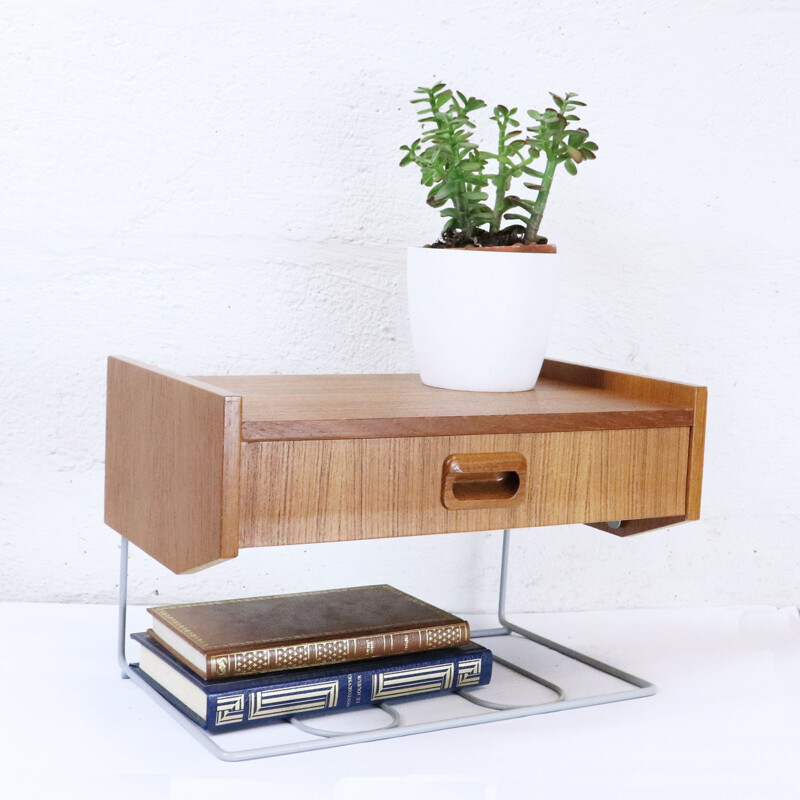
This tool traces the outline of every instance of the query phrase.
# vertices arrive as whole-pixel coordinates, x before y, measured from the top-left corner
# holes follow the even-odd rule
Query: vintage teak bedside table
[[[447,391],[424,386],[416,375],[250,376],[182,377],[123,358],[108,359],[105,522],[122,536],[120,662],[126,671],[124,623],[128,540],[175,573],[188,573],[237,556],[238,548],[505,529],[501,578],[501,627],[481,634],[516,633],[632,684],[635,689],[589,699],[597,703],[652,693],[651,684],[527,632],[505,619],[504,604],[509,529],[582,522],[624,536],[699,518],[706,405],[705,388],[547,360],[535,391],[502,394]],[[389,728],[363,734],[324,735],[301,746],[228,752],[199,730],[194,731],[218,757],[237,760],[410,733],[395,720]],[[413,727],[428,730],[537,713],[545,706],[506,706],[492,702],[473,717]],[[520,667],[517,671],[549,688],[555,686]],[[587,704],[556,695],[562,707]]]

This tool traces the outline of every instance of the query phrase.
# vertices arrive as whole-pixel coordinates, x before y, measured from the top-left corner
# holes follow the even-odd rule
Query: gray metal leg
[[[117,652],[118,662],[122,671],[122,679],[129,679],[131,675],[126,655],[127,619],[127,589],[128,567],[128,540],[121,536],[121,550],[119,584],[118,623],[118,633]]]
[[[509,621],[506,612],[506,596],[510,538],[510,530],[505,530],[503,536],[501,572],[498,612],[498,618],[504,629],[520,635],[529,640],[555,651],[613,677],[633,685],[642,691],[630,693],[630,697],[650,696],[656,692],[655,686],[647,681],[545,638]],[[592,702],[584,705],[594,705],[630,698],[619,695],[629,693],[615,693],[591,698]]]
[[[207,733],[181,713],[131,670],[126,654],[127,630],[127,586],[128,542],[123,537],[121,545],[118,646],[118,660],[123,676],[139,686],[181,726],[215,756],[226,761],[242,761],[328,748],[509,719],[648,696],[655,693],[655,688],[651,683],[538,635],[510,621],[506,615],[510,530],[505,530],[503,535],[498,612],[500,627],[473,631],[472,639],[517,635],[628,684],[634,688],[594,696],[570,699],[561,687],[504,657],[496,656],[494,660],[553,693],[554,700],[533,705],[515,705],[498,703],[477,695],[475,690],[462,690],[457,694],[477,708],[465,716],[404,725],[401,713],[402,704],[384,703],[379,706],[391,717],[391,722],[384,727],[351,733],[342,733],[315,727],[296,719],[274,725],[291,725],[313,736],[310,740],[232,751],[221,747],[215,740],[215,736]]]

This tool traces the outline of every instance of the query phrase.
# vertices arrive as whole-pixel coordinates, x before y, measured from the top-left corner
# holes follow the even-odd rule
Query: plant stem
[[[507,118],[501,116],[498,120],[499,136],[498,134],[497,169],[497,174],[494,179],[496,190],[496,195],[492,219],[490,225],[490,233],[496,233],[499,231],[504,208],[505,195],[507,179],[507,175],[503,170],[503,156],[505,152],[505,135],[508,122]]]
[[[459,221],[458,226],[467,237],[473,237],[473,227],[470,223],[470,217],[468,208],[468,204],[464,195],[467,190],[467,186],[462,174],[458,174],[458,185],[453,200],[454,207],[458,208],[459,214]],[[454,155],[458,152],[454,150]]]
[[[464,196],[467,190],[466,184],[463,178],[463,173],[459,170],[457,174],[457,186],[452,199],[453,205],[458,214],[456,218],[458,227],[468,236],[473,236],[473,227],[470,223],[468,204]],[[429,101],[433,115],[440,130],[445,130],[449,146],[449,157],[457,164],[460,160],[460,156],[455,138],[447,123],[447,117],[436,106],[434,96],[430,91]]]
[[[541,180],[541,188],[538,193],[531,215],[527,223],[525,233],[523,239],[523,244],[530,244],[535,243],[548,198],[556,167],[558,163],[556,155],[552,153],[548,153],[548,158],[544,174]]]

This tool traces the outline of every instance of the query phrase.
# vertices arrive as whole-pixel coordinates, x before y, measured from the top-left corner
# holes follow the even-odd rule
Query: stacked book
[[[132,668],[154,689],[201,727],[211,732],[222,732],[288,718],[329,713],[363,706],[451,692],[488,683],[491,676],[492,656],[489,650],[469,640],[469,623],[386,584],[317,592],[148,608],[153,620],[150,631],[131,635],[141,646],[140,662]]]

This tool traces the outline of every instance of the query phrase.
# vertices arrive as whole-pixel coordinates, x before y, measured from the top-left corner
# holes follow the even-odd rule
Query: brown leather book
[[[152,628],[148,633],[196,673],[209,680],[372,658],[386,655],[462,645],[469,641],[469,627],[466,621],[388,585],[375,585],[324,591],[148,608],[152,616]]]

